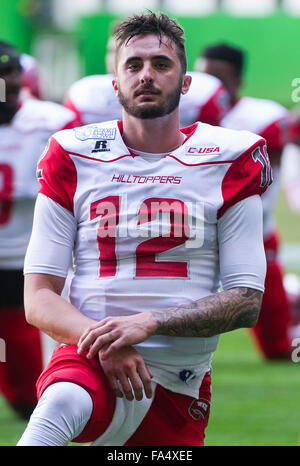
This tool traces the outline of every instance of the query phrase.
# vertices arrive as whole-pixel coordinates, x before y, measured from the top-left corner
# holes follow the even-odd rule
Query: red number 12
[[[137,226],[149,222],[156,220],[159,213],[166,213],[170,214],[170,232],[146,240],[138,245],[135,252],[136,256],[136,277],[188,277],[187,261],[156,261],[156,255],[177,247],[185,243],[189,237],[189,227],[186,221],[188,213],[188,209],[184,202],[176,199],[158,198],[149,198],[144,201],[139,210],[138,215]],[[100,254],[100,260],[99,277],[112,277],[116,275],[117,269],[116,242],[116,231],[119,224],[119,219],[121,200],[120,196],[108,196],[91,204],[90,213],[90,220],[100,217],[97,235],[97,241]]]

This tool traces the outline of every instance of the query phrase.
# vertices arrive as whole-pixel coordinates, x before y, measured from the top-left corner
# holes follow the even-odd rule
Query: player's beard
[[[140,106],[137,104],[130,102],[129,98],[125,97],[120,87],[118,88],[119,100],[122,106],[127,113],[137,118],[144,119],[152,119],[161,117],[167,115],[171,113],[178,107],[181,95],[182,85],[182,78],[180,78],[179,82],[176,88],[171,92],[167,94],[163,102],[159,104],[153,104],[152,102],[148,105]],[[153,89],[157,94],[161,93],[157,91],[151,85],[140,86],[140,92],[142,89],[151,91]]]

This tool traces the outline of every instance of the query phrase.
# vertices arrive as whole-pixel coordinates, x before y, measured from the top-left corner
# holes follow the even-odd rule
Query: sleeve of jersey
[[[24,273],[40,273],[66,277],[72,264],[72,252],[74,244],[77,224],[73,215],[61,206],[42,194],[38,194],[35,207],[32,231],[24,262]]]
[[[219,86],[219,87],[216,91],[207,101],[201,108],[197,117],[196,120],[205,123],[215,126],[219,126],[221,121],[227,112],[229,111],[230,107],[229,97],[227,92],[223,86]]]
[[[74,196],[77,185],[77,175],[75,166],[72,160],[68,154],[56,140],[54,137],[51,137],[47,147],[38,164],[37,173],[37,177],[40,184],[40,188],[39,192],[43,194],[62,206],[63,208],[67,209],[70,213],[74,214]]]
[[[261,195],[265,192],[268,187],[272,182],[272,172],[270,163],[266,148],[266,141],[261,139],[247,150],[233,160],[228,170],[223,179],[221,187],[223,203],[218,211],[217,218],[219,218],[232,206],[243,199],[256,194]]]
[[[82,116],[81,113],[71,98],[69,94],[67,94],[64,100],[63,105],[68,109],[74,113],[76,115],[76,119],[78,123],[77,126],[81,126],[84,124],[82,120]]]
[[[293,137],[293,129],[292,122],[289,116],[286,116],[275,121],[268,126],[262,131],[260,135],[266,140],[269,154],[271,155],[271,152],[279,151],[280,153],[284,149],[285,145],[292,141]]]
[[[224,290],[236,287],[246,287],[259,290],[263,292],[266,272],[266,261],[263,240],[263,223],[262,204],[260,196],[256,195],[247,198],[239,202],[230,208],[217,223],[218,233],[219,253],[221,280]]]
[[[72,129],[79,126],[82,126],[83,124],[81,119],[80,116],[74,113],[73,118],[63,126],[62,130],[67,129]]]

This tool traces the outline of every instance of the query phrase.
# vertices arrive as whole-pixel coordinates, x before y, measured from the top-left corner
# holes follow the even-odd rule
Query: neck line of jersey
[[[168,155],[179,148],[184,142],[186,135],[181,132],[182,137],[182,141],[181,142],[178,146],[167,152],[161,153],[156,153],[146,152],[139,150],[134,149],[128,146],[127,147],[130,152],[136,155],[147,158],[149,157],[159,159],[164,157]]]

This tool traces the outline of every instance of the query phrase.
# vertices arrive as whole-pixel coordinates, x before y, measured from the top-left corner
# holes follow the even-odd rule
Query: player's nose
[[[141,83],[153,83],[154,79],[153,73],[153,69],[151,65],[151,64],[146,62],[143,67],[141,71],[140,78]]]

